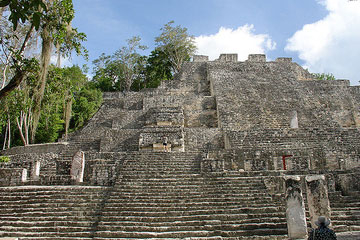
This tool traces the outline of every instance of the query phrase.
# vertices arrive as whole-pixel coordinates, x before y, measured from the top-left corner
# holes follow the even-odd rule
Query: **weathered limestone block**
[[[246,61],[251,62],[266,62],[266,58],[265,54],[249,54],[248,56],[248,60]]]
[[[284,57],[280,57],[276,59],[276,63],[277,62],[289,63],[292,62],[292,58]]]
[[[139,151],[164,151],[163,142],[165,137],[167,139],[167,145],[169,151],[173,151],[184,152],[185,150],[184,137],[184,133],[183,128],[179,127],[155,126],[157,127],[148,127],[144,129],[142,133],[140,133],[139,140]]]
[[[193,62],[205,62],[209,61],[209,57],[204,55],[194,55],[193,58]]]
[[[273,195],[278,194],[280,194],[284,192],[285,190],[285,185],[284,178],[281,176],[271,176],[263,179],[264,183],[269,193]]]
[[[224,160],[221,159],[205,158],[201,160],[201,171],[204,172],[220,172],[224,171]]]
[[[345,195],[350,195],[351,193],[351,191],[360,191],[360,175],[359,173],[356,173],[352,174],[340,174],[336,176],[336,185],[339,190],[341,190],[342,194]]]
[[[22,182],[26,182],[28,179],[27,180],[28,176],[28,172],[27,169],[23,169],[22,172],[22,179],[21,177]]]
[[[295,111],[292,111],[291,115],[291,119],[290,126],[291,128],[295,129],[299,128],[298,123],[298,118],[297,111],[293,110]]]
[[[38,180],[40,175],[41,162],[40,161],[36,161],[34,164],[33,171],[32,175],[34,180]]]
[[[184,116],[183,111],[181,107],[175,107],[171,108],[167,107],[163,107],[161,108],[153,108],[149,110],[147,118],[145,124],[148,126],[184,126]]]
[[[285,176],[286,198],[286,214],[288,230],[288,235],[290,239],[307,239],[307,229],[306,222],[305,209],[304,202],[302,194],[300,178],[299,176]]]
[[[310,215],[311,224],[314,229],[316,227],[315,222],[318,218],[320,216],[324,216],[328,218],[330,218],[330,206],[326,181],[324,175],[315,175],[311,176],[306,176],[306,180],[307,198]]]
[[[70,172],[71,178],[71,179],[76,181],[77,182],[83,182],[84,173],[85,165],[85,156],[84,152],[80,151],[73,156],[71,168]]]
[[[221,54],[218,60],[218,61],[223,62],[237,62],[238,60],[238,54]]]

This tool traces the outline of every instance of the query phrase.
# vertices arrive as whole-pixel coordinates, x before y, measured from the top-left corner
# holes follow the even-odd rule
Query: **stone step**
[[[0,216],[6,215],[10,213],[19,214],[17,213],[23,214],[27,212],[40,212],[44,214],[46,213],[48,214],[52,213],[56,214],[56,212],[65,212],[70,211],[73,213],[84,211],[91,211],[97,206],[81,206],[83,207],[77,206],[61,206],[63,207],[57,206],[52,208],[47,206],[44,206],[40,207],[34,207],[36,208],[30,207],[26,207],[19,209],[19,207],[17,208],[2,208],[1,211]]]
[[[282,240],[287,239],[287,234],[285,235],[274,235],[260,236],[253,234],[255,235],[250,236],[246,236],[228,237],[217,236],[205,237],[194,237],[184,238],[182,239],[189,240]],[[109,237],[105,238],[99,237],[95,237],[94,240],[121,240],[129,240],[140,239],[138,238],[118,238],[120,237],[114,238]],[[146,238],[149,240],[164,240],[164,238]],[[166,238],[166,240],[179,240],[179,238]]]
[[[345,208],[331,208],[332,212],[332,215],[336,216],[337,215],[346,215],[350,214],[355,215],[359,215],[360,213],[360,209],[357,207],[347,207]]]
[[[360,209],[360,202],[350,202],[344,203],[346,202],[342,203],[336,202],[334,204],[334,202],[330,204],[332,209],[341,209],[348,208],[355,209],[353,208],[357,209]]]
[[[331,219],[334,220],[360,220],[360,211],[359,211],[355,213],[345,214],[340,214],[337,212],[332,212]]]
[[[139,178],[134,179],[124,178],[118,179],[117,183],[114,188],[119,188],[123,186],[150,186],[148,187],[155,186],[175,186],[173,185],[186,187],[187,186],[197,187],[210,188],[217,188],[217,189],[233,187],[236,188],[249,188],[249,187],[265,189],[265,185],[261,182],[231,182],[233,183],[211,182],[205,181],[201,179],[182,179],[180,178],[176,180],[175,179],[165,178],[161,179],[161,178],[151,178],[146,179],[137,177]]]
[[[15,215],[11,216],[2,216],[0,217],[0,221],[5,222],[36,222],[57,222],[61,222],[65,221],[70,222],[88,222],[88,221],[92,222],[96,219],[96,215],[92,216],[80,216],[68,215],[70,216],[49,215],[43,216],[45,215],[27,216],[22,216]]]
[[[15,197],[3,199],[0,200],[0,209],[3,207],[8,207],[12,206],[19,207],[19,204],[26,207],[29,206],[29,207],[46,206],[53,207],[65,205],[67,206],[76,205],[84,206],[89,205],[94,205],[98,204],[100,199],[102,199],[100,195],[99,197],[95,198],[86,198],[80,197],[72,199],[68,199],[50,198],[51,197],[46,198],[40,197],[42,198],[33,199],[35,198],[24,199],[19,197]]]
[[[53,239],[60,237],[62,237],[66,239],[77,238],[83,239],[90,238],[91,238],[93,234],[89,231],[73,232],[62,232],[60,228],[59,227],[59,231],[49,232],[36,232],[36,226],[34,231],[24,231],[20,232],[16,231],[10,232],[11,231],[4,232],[0,232],[0,237],[15,237],[13,236],[20,238],[21,240],[25,238],[25,237],[29,237],[37,239],[40,239],[41,237],[45,237]]]
[[[193,210],[183,211],[179,210],[179,211],[175,210],[167,211],[137,211],[137,212],[133,210],[129,211],[113,211],[104,209],[103,214],[107,216],[117,216],[120,214],[123,216],[132,216],[155,217],[178,216],[208,215],[221,214],[225,214],[229,215],[247,213],[268,213],[279,212],[285,210],[281,207],[270,206],[268,207],[248,208],[226,209],[219,209]],[[27,213],[30,215],[33,213]],[[47,214],[43,213],[42,215]],[[39,212],[36,213],[39,214]]]
[[[113,199],[123,198],[138,199],[146,200],[149,199],[154,199],[155,202],[159,199],[173,199],[173,198],[189,200],[199,199],[202,200],[206,200],[210,198],[231,199],[236,199],[240,200],[249,197],[266,197],[270,196],[266,193],[262,192],[236,193],[213,192],[205,193],[193,191],[194,192],[187,192],[186,195],[181,192],[159,192],[159,194],[155,194],[151,192],[148,193],[144,192],[143,193],[139,192],[133,192],[122,192],[118,194],[113,194],[108,198]]]
[[[230,206],[226,207],[222,206],[221,208],[210,207],[212,208],[210,210],[208,206],[202,207],[171,207],[167,208],[161,207],[121,207],[107,206],[103,208],[103,212],[112,212],[119,213],[123,214],[131,212],[135,214],[135,213],[142,212],[149,214],[153,213],[158,214],[166,213],[170,215],[173,214],[177,214],[180,212],[184,214],[191,214],[189,215],[197,214],[201,214],[205,213],[208,214],[217,213],[221,213],[225,212],[231,214],[231,213],[248,212],[262,212],[263,209],[268,210],[271,212],[280,210],[275,206],[270,206],[267,204],[259,204],[251,207],[245,206]]]
[[[88,227],[74,226],[45,226],[33,225],[31,226],[0,226],[0,232],[23,232],[48,233],[52,232],[55,233],[60,232],[65,233],[80,232],[84,232],[84,233],[88,232],[92,229]]]
[[[53,209],[48,212],[44,212],[43,209],[34,209],[28,212],[25,211],[21,212],[15,212],[3,213],[0,215],[0,219],[11,216],[26,217],[48,216],[75,216],[85,216],[90,218],[98,213],[94,209],[90,210],[81,210],[69,209],[65,209],[61,211],[56,209]]]
[[[159,183],[147,182],[143,182],[137,181],[139,182],[124,182],[116,186],[118,188],[151,188],[166,189],[170,189],[175,187],[181,189],[201,188],[201,189],[205,190],[218,189],[222,189],[226,190],[228,189],[232,189],[240,191],[245,190],[250,190],[255,189],[257,190],[262,189],[266,189],[264,185],[260,183],[237,184],[233,184],[219,185],[219,186],[212,184],[205,184],[183,183],[179,182],[167,183]],[[357,204],[359,203],[355,203],[353,204]]]
[[[184,211],[195,210],[218,209],[226,210],[233,209],[249,208],[256,207],[256,208],[263,207],[276,206],[269,202],[265,202],[253,203],[249,202],[234,204],[230,205],[225,202],[222,204],[217,206],[212,204],[213,205],[189,204],[183,204],[185,205],[178,204],[178,206],[148,206],[148,204],[144,204],[136,206],[132,204],[127,205],[123,203],[113,204],[104,207],[103,211],[159,211],[159,210],[166,211]],[[60,211],[60,212],[67,211],[90,211],[97,207],[96,205],[92,206],[87,206],[83,207],[73,206],[68,206],[60,207],[58,206],[50,207],[43,206],[39,207],[23,207],[20,209],[15,207],[2,207],[0,217],[5,215],[18,213],[22,213],[36,211],[38,212],[41,211],[44,213],[50,213]],[[358,217],[354,219],[360,218]]]
[[[331,221],[333,226],[345,225],[348,226],[360,226],[360,219],[358,220],[353,221],[349,220],[343,221],[335,220],[331,219],[333,220]]]
[[[200,188],[196,189],[192,188],[184,189],[180,189],[176,190],[176,186],[173,188],[164,189],[154,188],[123,188],[121,192],[122,195],[130,194],[147,196],[148,195],[154,195],[159,196],[166,195],[170,196],[171,195],[190,195],[188,194],[194,195],[198,195],[202,196],[207,195],[213,195],[224,194],[228,195],[233,194],[257,194],[263,189],[246,189],[241,192],[239,190],[235,189],[222,189],[204,190]]]
[[[144,239],[153,238],[167,238],[165,239],[174,238],[182,239],[186,238],[207,237],[217,236],[226,237],[261,235],[265,236],[268,235],[278,235],[282,234],[283,235],[287,233],[287,229],[261,229],[259,228],[254,231],[244,230],[238,229],[240,230],[227,231],[223,230],[207,231],[206,230],[200,231],[184,231],[162,232],[134,232],[118,231],[114,232],[108,231],[100,231],[96,232],[96,236],[100,236],[103,238],[111,237],[112,238],[129,238],[127,239],[136,238]]]
[[[87,238],[88,237],[35,237],[37,238],[29,237],[21,237],[21,239],[19,240],[92,240],[95,238],[91,237]]]
[[[18,240],[93,240],[93,238],[92,237],[86,238],[88,237],[35,237],[37,238],[29,237],[20,237],[22,238]],[[5,238],[4,240],[6,240]]]
[[[11,187],[0,187],[0,195],[6,195],[10,193],[20,193],[39,194],[39,192],[57,193],[61,194],[65,191],[77,193],[80,192],[99,192],[99,191],[107,189],[107,187],[87,186],[17,186]]]
[[[204,220],[182,221],[160,222],[155,222],[133,221],[119,221],[109,222],[101,221],[98,225],[105,226],[128,226],[132,227],[137,226],[160,227],[167,226],[193,226],[216,225],[229,225],[236,224],[238,225],[246,223],[247,224],[268,223],[266,222],[273,223],[286,223],[286,219],[285,216],[281,218],[279,217],[265,217],[261,218],[262,219],[256,218],[244,218],[241,220],[228,221],[212,220]]]
[[[130,195],[126,197],[125,196],[119,197],[113,196],[109,199],[106,200],[107,204],[119,203],[123,204],[130,203],[142,204],[140,203],[149,204],[156,203],[163,204],[172,204],[170,203],[179,204],[184,204],[189,203],[193,204],[193,203],[197,204],[205,202],[214,202],[218,203],[225,204],[228,202],[239,202],[244,201],[242,202],[251,201],[256,201],[260,200],[264,198],[263,196],[257,197],[249,197],[245,196],[243,199],[239,198],[225,197],[220,198],[202,197],[189,199],[185,198],[158,198],[156,199],[152,197],[145,198],[143,197],[138,197],[136,198]],[[265,196],[266,200],[270,200],[270,197],[266,197]]]
[[[227,201],[219,202],[175,202],[163,203],[155,202],[151,203],[135,202],[112,202],[110,206],[113,207],[125,207],[132,208],[130,207],[139,208],[147,207],[150,208],[152,207],[157,208],[168,209],[173,207],[174,208],[204,208],[225,207],[223,208],[240,206],[244,207],[247,206],[251,207],[253,203],[254,206],[260,206],[265,205],[267,206],[272,205],[275,203],[271,200],[263,200],[260,202],[255,202],[251,200],[246,200],[242,202],[231,202]]]
[[[287,225],[285,221],[284,223],[257,223],[255,224],[251,223],[235,224],[203,225],[199,225],[191,226],[193,225],[181,226],[159,226],[155,227],[143,226],[123,226],[116,223],[111,224],[107,225],[103,225],[98,227],[98,231],[126,232],[146,232],[161,233],[170,232],[201,231],[219,231],[217,230],[226,231],[251,230],[255,231],[258,229],[287,229]]]
[[[258,213],[254,213],[248,212],[250,213],[216,214],[197,215],[177,216],[134,216],[128,215],[130,216],[116,215],[104,215],[101,217],[101,221],[108,222],[124,221],[149,222],[171,222],[194,221],[199,221],[199,220],[203,221],[207,220],[230,221],[238,221],[239,219],[256,218],[262,219],[263,218],[284,218],[286,213],[282,212],[274,212]]]
[[[42,227],[53,227],[57,226],[70,227],[89,227],[93,226],[93,222],[91,221],[66,221],[62,220],[54,221],[45,221],[47,220],[39,221],[1,221],[0,219],[0,227],[6,226],[17,227],[31,227],[35,226]]]

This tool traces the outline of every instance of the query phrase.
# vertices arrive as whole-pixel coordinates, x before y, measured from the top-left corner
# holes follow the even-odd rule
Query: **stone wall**
[[[84,181],[105,185],[109,183],[114,174],[116,162],[111,156],[94,157],[90,154],[96,152],[105,153],[110,152],[130,155],[140,150],[153,151],[154,144],[161,144],[164,136],[168,137],[172,147],[205,155],[209,166],[218,161],[224,170],[263,171],[261,170],[276,171],[284,169],[283,160],[285,155],[286,171],[326,170],[348,170],[360,167],[360,135],[359,131],[360,117],[360,87],[351,87],[348,80],[324,81],[314,80],[311,74],[289,58],[279,58],[274,61],[266,62],[266,56],[261,54],[250,55],[248,61],[238,63],[236,54],[222,54],[218,60],[210,62],[205,56],[194,57],[194,62],[185,63],[180,73],[176,75],[174,80],[162,82],[158,89],[144,89],[139,92],[122,93],[118,92],[104,93],[102,106],[84,128],[70,135],[68,139],[60,139],[63,143],[36,145],[14,148],[0,153],[4,155],[12,155],[15,163],[34,164],[36,159],[48,158],[54,174],[67,175],[71,166],[71,159],[76,152],[83,151],[91,156],[86,163]],[[57,154],[56,158],[49,157],[44,153]],[[31,177],[31,166],[24,166],[28,170]],[[25,154],[31,154],[29,159],[24,159]],[[12,168],[24,168],[21,164]]]
[[[67,146],[70,143],[64,142],[60,143],[55,143],[41,144],[37,144],[29,145],[25,147],[23,146],[15,147],[8,149],[4,151],[0,151],[0,155],[6,155],[25,154],[33,154],[52,153],[59,153],[63,151]]]
[[[322,126],[334,126],[351,127],[356,126],[358,109],[355,107],[358,103],[352,89],[349,85],[349,81],[342,80],[334,81],[302,81],[302,78],[312,78],[305,70],[299,71],[296,63],[286,62],[250,62],[224,63],[219,62],[208,63],[208,68],[207,72],[212,86],[212,94],[216,96],[217,100],[220,124],[224,128],[243,130],[251,128],[289,128],[293,111],[297,111],[299,120],[299,127],[307,127],[315,125]]]

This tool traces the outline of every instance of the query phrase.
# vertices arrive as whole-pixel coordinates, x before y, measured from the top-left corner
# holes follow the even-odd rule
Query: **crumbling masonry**
[[[83,129],[56,143],[13,148],[0,153],[11,157],[11,163],[0,163],[0,237],[18,237],[22,239],[262,239],[306,238],[307,230],[320,214],[330,217],[336,233],[360,231],[360,87],[349,86],[349,80],[324,81],[316,80],[305,70],[289,58],[280,58],[268,62],[263,54],[250,55],[246,62],[238,62],[236,54],[222,54],[218,60],[209,62],[207,56],[194,56],[193,62],[186,63],[174,80],[163,82],[158,89],[144,89],[139,92],[113,92],[104,94],[104,102],[99,110]],[[166,138],[168,151],[164,151],[163,139]]]

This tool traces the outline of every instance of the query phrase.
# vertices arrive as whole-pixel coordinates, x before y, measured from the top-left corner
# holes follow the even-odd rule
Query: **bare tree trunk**
[[[21,110],[20,117],[20,122],[18,117],[17,119],[16,117],[16,121],[17,125],[20,135],[22,141],[25,147],[27,145],[26,142],[23,132],[23,113]]]
[[[50,33],[48,27],[45,27],[41,35],[42,39],[42,43],[41,62],[40,69],[39,84],[36,94],[35,92],[34,106],[33,117],[33,121],[31,135],[31,142],[34,143],[35,141],[35,136],[37,129],[41,113],[41,105],[45,90],[48,68],[50,61],[52,49],[53,41],[50,35]]]
[[[25,134],[25,139],[27,144],[29,144],[29,127],[32,121],[32,117],[31,110],[29,107],[27,115],[24,120]]]
[[[20,136],[25,147],[26,146],[29,144],[28,140],[27,121],[28,113],[21,111],[20,116],[20,121],[18,117],[17,119],[16,117],[16,121],[17,125],[20,135]],[[24,132],[23,129],[23,125],[24,127]]]
[[[25,77],[27,73],[26,70],[24,70],[19,67],[15,70],[15,74],[7,85],[0,90],[0,100],[6,96],[22,82]],[[21,48],[19,52],[21,54],[23,54],[24,51],[28,41],[29,41],[32,32],[34,28],[33,24],[28,31],[25,38]],[[15,64],[14,65],[18,64],[17,63],[17,60],[14,60]]]
[[[72,99],[71,95],[67,97],[69,98],[66,102],[65,119],[65,138],[67,141],[68,135],[68,131],[71,117],[72,107]]]
[[[3,150],[7,149],[6,148],[6,144],[8,132],[8,126],[6,126],[5,136],[4,137]]]
[[[7,148],[10,148],[11,146],[11,126],[10,117],[8,114],[8,141]]]

